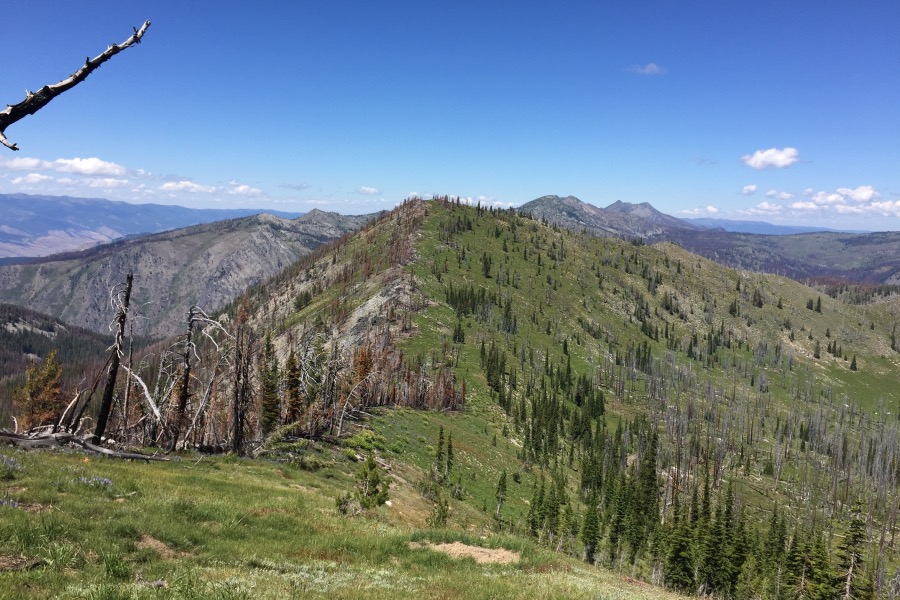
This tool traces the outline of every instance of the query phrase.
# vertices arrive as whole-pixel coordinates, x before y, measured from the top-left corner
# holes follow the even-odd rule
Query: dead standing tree
[[[92,442],[100,445],[110,415],[122,351],[122,343],[124,339],[125,328],[133,281],[133,274],[129,272],[126,277],[126,283],[125,288],[121,293],[114,296],[117,308],[115,340],[111,352],[111,356],[107,379],[97,419],[97,423]]]
[[[45,85],[36,92],[26,91],[26,99],[14,105],[7,105],[7,108],[0,112],[0,143],[14,151],[20,150],[16,144],[9,141],[5,135],[5,129],[27,116],[35,113],[48,104],[51,100],[85,80],[89,75],[112,57],[135,44],[139,44],[150,24],[149,20],[144,22],[140,29],[134,28],[134,33],[121,44],[112,44],[103,52],[93,59],[87,58],[83,66],[69,77],[53,85]]]

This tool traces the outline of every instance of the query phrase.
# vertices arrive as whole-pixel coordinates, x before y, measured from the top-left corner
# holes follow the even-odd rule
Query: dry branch
[[[77,445],[88,451],[115,458],[150,461],[164,461],[169,459],[163,457],[127,452],[114,451],[91,443],[86,439],[67,432],[49,433],[51,434],[24,435],[0,430],[0,443],[26,449],[54,448],[69,444]]]
[[[83,66],[69,77],[53,85],[45,85],[36,92],[26,91],[26,98],[20,103],[13,105],[7,105],[6,109],[0,112],[0,143],[14,151],[20,150],[16,144],[9,141],[5,135],[5,130],[11,125],[27,116],[35,113],[56,97],[86,79],[90,74],[113,56],[139,42],[150,25],[149,19],[138,29],[134,28],[134,33],[121,44],[112,44],[103,52],[93,59],[87,58]]]

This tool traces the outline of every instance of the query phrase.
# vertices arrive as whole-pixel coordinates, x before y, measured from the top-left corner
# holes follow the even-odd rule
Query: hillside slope
[[[693,252],[727,266],[782,275],[803,282],[818,280],[824,281],[892,285],[900,285],[900,232],[853,233],[819,232],[767,235],[706,228],[689,219],[683,220],[661,213],[647,203],[637,205],[618,201],[605,208],[599,208],[573,197],[544,196],[520,206],[520,211],[574,231],[586,231],[595,235],[648,242],[672,241]]]
[[[222,307],[248,287],[276,274],[312,249],[361,226],[370,216],[342,216],[317,210],[297,219],[287,220],[270,215],[260,215],[201,225],[114,243],[77,253],[53,256],[35,263],[0,266],[0,300],[49,314],[69,323],[106,333],[113,313],[109,304],[109,289],[125,280],[126,273],[132,271],[136,278],[131,302],[142,318],[136,322],[137,334],[159,336],[180,330],[188,308],[194,303],[209,311]]]
[[[900,499],[893,475],[900,403],[900,359],[896,337],[900,306],[897,295],[876,296],[867,305],[848,304],[786,278],[726,268],[670,243],[652,245],[580,235],[508,212],[472,208],[441,200],[409,203],[345,241],[305,260],[245,297],[252,324],[272,343],[262,359],[273,403],[279,397],[281,418],[290,421],[289,379],[277,383],[292,353],[330,372],[312,397],[298,391],[302,415],[293,430],[317,438],[367,430],[384,460],[421,481],[426,499],[453,495],[450,525],[470,529],[495,515],[499,527],[578,556],[587,552],[623,573],[690,592],[702,584],[723,593],[742,585],[766,597],[775,565],[784,568],[788,537],[772,563],[759,540],[771,535],[839,537],[858,516],[853,503],[866,505],[868,577],[876,579],[899,564],[893,551],[873,544],[895,536],[894,508]],[[725,557],[743,547],[727,581],[715,579],[714,556],[695,549],[690,581],[680,580],[671,544],[687,525],[682,510],[704,515],[687,545],[719,544]],[[434,471],[443,441],[438,429],[453,437],[454,467]],[[602,525],[595,548],[588,549],[583,526],[595,516]],[[825,546],[827,575],[840,568],[837,541]],[[775,506],[792,506],[788,514],[771,516]],[[326,381],[334,381],[328,396],[321,395]]]

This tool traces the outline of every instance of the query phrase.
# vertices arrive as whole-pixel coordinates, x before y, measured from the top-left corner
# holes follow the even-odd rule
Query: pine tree
[[[669,536],[668,547],[664,567],[664,574],[666,585],[679,591],[688,593],[693,591],[694,587],[691,524],[679,502],[677,495],[673,505],[673,522]]]
[[[447,446],[446,453],[446,459],[444,471],[444,476],[447,481],[449,481],[453,465],[454,455],[452,432],[448,436]]]
[[[303,410],[303,403],[301,385],[301,375],[300,370],[293,347],[291,346],[285,367],[285,380],[287,411],[287,423],[293,423],[299,419]]]
[[[261,399],[261,412],[260,425],[263,435],[267,435],[273,431],[280,421],[281,413],[279,394],[279,367],[270,335],[266,334],[262,356],[260,361]]]
[[[366,461],[357,473],[357,483],[356,496],[361,506],[365,509],[373,508],[384,504],[388,499],[389,482],[382,477],[380,470],[375,459],[374,454],[369,454]]]
[[[47,356],[42,365],[34,361],[26,369],[25,383],[14,390],[13,397],[14,407],[20,418],[20,428],[24,430],[57,420],[63,407],[62,402],[60,382],[62,374],[62,369],[57,359],[57,352],[54,348]]]
[[[846,535],[838,547],[838,567],[835,579],[835,589],[836,597],[842,600],[858,600],[870,598],[868,587],[864,580],[862,552],[867,541],[866,523],[861,516],[861,507],[856,504]]]
[[[597,546],[600,538],[600,528],[596,493],[592,492],[587,505],[583,525],[581,532],[581,538],[584,549],[584,560],[590,564],[594,564]]]

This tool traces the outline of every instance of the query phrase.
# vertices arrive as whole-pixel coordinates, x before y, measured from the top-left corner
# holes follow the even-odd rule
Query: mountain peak
[[[602,209],[572,196],[563,198],[553,195],[547,195],[522,205],[521,210],[532,213],[536,217],[576,230],[586,229],[598,235],[629,238],[652,239],[666,238],[676,231],[697,229],[693,225],[659,211],[647,202],[633,204],[619,200]]]

